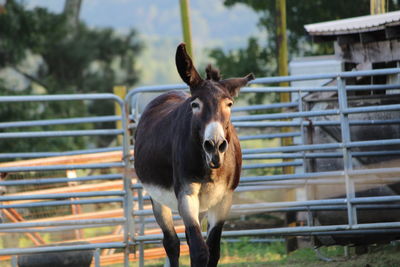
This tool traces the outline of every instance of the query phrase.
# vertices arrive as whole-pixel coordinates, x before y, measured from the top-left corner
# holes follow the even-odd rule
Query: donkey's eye
[[[191,105],[192,109],[196,109],[200,108],[200,104],[196,102],[191,102]]]
[[[231,101],[227,103],[227,105],[230,109],[232,107],[233,103],[233,101],[232,103]]]

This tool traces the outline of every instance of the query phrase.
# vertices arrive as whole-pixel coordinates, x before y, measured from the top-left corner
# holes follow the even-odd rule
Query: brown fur
[[[221,81],[220,72],[209,65],[206,70],[207,79],[203,80],[195,68],[183,45],[178,46],[176,57],[176,64],[181,77],[190,87],[191,95],[177,91],[173,91],[163,94],[156,98],[148,105],[143,113],[135,134],[135,167],[137,175],[143,184],[152,187],[159,188],[160,192],[169,192],[174,191],[178,204],[179,212],[185,223],[187,238],[189,243],[192,266],[216,266],[219,258],[219,244],[223,224],[231,204],[232,193],[239,183],[242,160],[240,144],[235,130],[230,120],[230,107],[233,97],[241,87],[254,77],[250,75],[243,78],[237,78]],[[177,245],[179,241],[173,228],[170,209],[163,204],[152,199],[154,214],[164,234],[164,245],[172,266],[178,266],[179,249]],[[211,231],[206,245],[202,237],[198,219],[200,214],[193,214],[193,210],[199,210],[199,205],[205,201],[211,203],[209,207],[212,220]],[[225,135],[213,143],[215,146],[213,150],[206,152],[204,136],[206,125],[211,122],[219,122],[223,128]],[[193,106],[194,99],[202,104],[202,108]],[[206,159],[212,153],[212,165]],[[203,201],[199,204],[191,199],[197,199]],[[219,144],[227,144],[223,150]],[[214,199],[207,199],[207,196],[214,196]],[[161,194],[155,193],[159,199]]]

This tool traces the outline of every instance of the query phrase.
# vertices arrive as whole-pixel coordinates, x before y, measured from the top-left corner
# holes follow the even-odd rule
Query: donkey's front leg
[[[208,267],[212,267],[217,266],[220,256],[220,245],[222,230],[225,220],[228,217],[232,203],[232,198],[233,192],[227,192],[222,201],[217,204],[211,208],[208,212],[208,233],[207,244],[209,247],[210,256],[209,259]]]
[[[179,267],[180,241],[177,235],[174,227],[172,213],[170,208],[157,202],[151,198],[152,204],[153,212],[157,222],[162,230],[163,234],[163,245],[167,254],[171,267]]]
[[[179,212],[183,220],[184,221],[187,239],[189,245],[191,262],[191,267],[203,267],[207,266],[209,255],[209,251],[207,246],[202,236],[199,219],[199,192],[201,185],[193,183],[194,184],[185,185],[178,194],[178,206]]]

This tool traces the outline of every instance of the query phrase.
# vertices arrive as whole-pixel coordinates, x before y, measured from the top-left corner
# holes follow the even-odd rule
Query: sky
[[[143,36],[156,36],[168,38],[181,38],[181,30],[179,4],[179,0],[153,0],[149,1],[139,0],[83,0],[80,17],[84,22],[93,27],[111,27],[122,32],[126,32],[132,27],[138,30]],[[245,44],[250,35],[258,34],[257,22],[258,18],[254,11],[243,5],[237,5],[232,8],[226,8],[223,4],[223,0],[190,0],[192,32],[194,41],[204,46],[203,43],[210,42],[233,47]],[[64,0],[20,0],[31,8],[38,6],[45,7],[57,13],[62,12],[64,4]]]
[[[176,45],[182,42],[182,34],[180,17],[179,0],[83,0],[79,18],[91,27],[110,27],[121,33],[126,33],[130,28],[135,28],[146,46],[140,57],[137,66],[142,69],[143,74],[140,84],[169,83],[180,82],[174,70],[173,55]],[[209,62],[207,51],[213,48],[218,47],[226,50],[245,47],[250,36],[261,36],[266,35],[257,27],[258,15],[247,6],[239,4],[231,8],[224,7],[223,0],[191,0],[190,5],[192,35],[195,61],[203,66]],[[63,11],[65,0],[21,0],[28,8],[45,7],[58,14]]]

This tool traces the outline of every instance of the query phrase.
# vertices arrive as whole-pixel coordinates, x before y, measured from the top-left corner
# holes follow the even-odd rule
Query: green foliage
[[[286,0],[286,10],[289,50],[289,54],[295,54],[305,48],[300,47],[298,43],[305,41],[305,37],[306,33],[304,29],[304,25],[312,23],[334,20],[365,15],[370,14],[370,0],[337,1],[323,0],[306,1]],[[239,4],[243,4],[250,7],[259,14],[259,26],[266,29],[270,37],[268,46],[275,46],[276,34],[276,24],[275,20],[276,16],[276,0],[259,1],[255,0],[225,0],[224,4],[229,7]],[[388,11],[398,10],[400,7],[400,3],[395,0],[388,0]],[[315,53],[326,53],[329,48],[320,46],[320,50]]]
[[[268,66],[269,62],[268,60],[271,56],[271,52],[265,48],[260,47],[259,42],[253,37],[248,40],[247,47],[233,51],[229,51],[226,53],[220,48],[212,49],[209,55],[216,60],[221,72],[224,76],[235,77],[240,77],[248,73],[252,72],[255,76],[259,76],[259,77],[271,74],[270,69]]]
[[[304,29],[304,25],[313,23],[365,15],[369,15],[369,0],[337,1],[324,0],[306,1],[286,0],[286,14],[289,56],[290,57],[298,55],[312,55],[331,54],[333,50],[332,44],[312,44],[307,37]],[[259,47],[257,39],[251,37],[246,48],[235,51],[224,52],[218,48],[211,51],[210,56],[216,59],[218,65],[226,76],[230,76],[237,73],[227,66],[232,63],[239,63],[232,66],[243,65],[252,67],[252,71],[259,77],[277,74],[276,69],[276,0],[270,0],[263,1],[253,0],[225,0],[224,4],[229,7],[239,4],[245,5],[256,11],[259,16],[259,27],[267,33],[266,47]],[[396,10],[400,8],[400,3],[395,0],[389,0],[389,10]],[[260,59],[254,59],[253,54],[257,54],[263,57]],[[238,61],[238,54],[240,54],[240,61]]]
[[[99,93],[112,92],[113,85],[120,85],[133,86],[138,80],[138,72],[135,67],[137,57],[142,47],[134,30],[125,35],[118,34],[111,29],[93,29],[80,22],[76,28],[71,28],[67,25],[65,15],[52,13],[42,7],[28,10],[19,2],[11,0],[5,6],[6,12],[0,15],[0,68],[8,67],[18,72],[29,82],[26,88],[18,91],[0,80],[0,95],[64,94],[83,93]],[[112,115],[114,111],[113,101],[105,101],[82,104],[80,101],[47,103],[29,103],[5,104],[0,107],[0,121],[4,122],[59,118],[67,118],[89,116]],[[106,146],[112,141],[114,137],[105,137],[92,139],[80,138],[37,139],[37,143],[30,140],[21,140],[16,143],[0,143],[0,150],[10,152],[35,151],[58,151],[85,148],[90,144],[98,146]],[[98,128],[114,128],[114,123],[103,123],[95,125],[73,125],[53,126],[51,130],[66,130]],[[34,65],[38,68],[36,72],[28,71],[24,67],[25,62],[32,59],[32,54],[36,57]],[[42,127],[35,127],[28,130],[44,130],[50,128]]]

